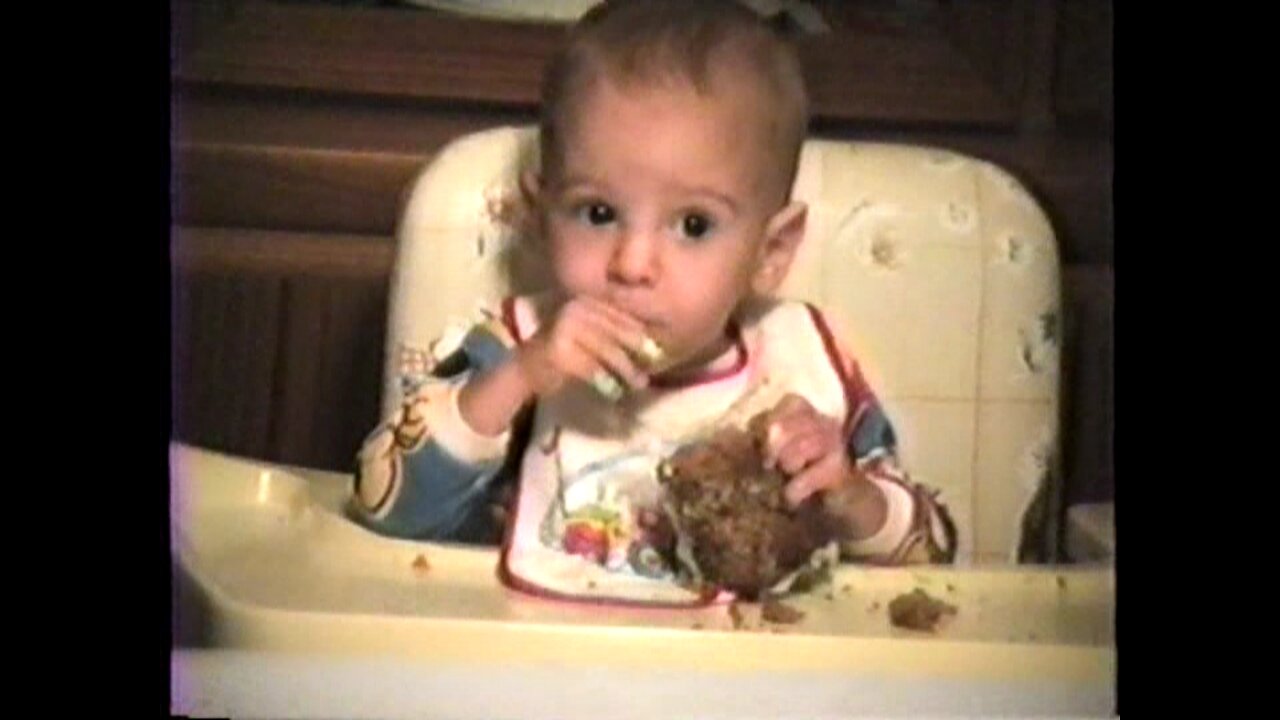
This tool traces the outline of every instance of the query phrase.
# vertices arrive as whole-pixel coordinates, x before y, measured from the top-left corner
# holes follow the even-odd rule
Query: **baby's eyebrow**
[[[696,200],[709,200],[722,205],[735,215],[740,212],[740,205],[732,196],[711,187],[699,185],[686,186],[677,184],[677,195],[682,198],[688,198]],[[606,183],[589,176],[575,175],[568,175],[556,182],[553,189],[558,194],[602,194],[606,192],[607,187]]]
[[[719,191],[705,187],[695,186],[682,189],[693,197],[702,197],[711,199],[728,207],[732,213],[737,214],[739,210],[739,205],[733,198]]]
[[[601,188],[602,184],[598,181],[589,177],[575,176],[569,176],[561,179],[556,185],[558,190],[562,192],[566,191],[583,189],[594,190]]]

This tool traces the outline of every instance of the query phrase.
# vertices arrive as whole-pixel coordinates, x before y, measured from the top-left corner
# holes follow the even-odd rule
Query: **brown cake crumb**
[[[425,574],[429,571],[431,566],[424,554],[418,554],[411,565],[412,569],[416,572]]]
[[[957,614],[957,607],[929,596],[924,590],[917,588],[913,592],[897,596],[889,604],[889,613],[891,622],[894,626],[919,631],[934,632],[943,618]]]
[[[768,599],[763,603],[762,610],[762,616],[764,620],[774,623],[787,624],[797,623],[805,617],[805,613],[789,606],[775,599]]]

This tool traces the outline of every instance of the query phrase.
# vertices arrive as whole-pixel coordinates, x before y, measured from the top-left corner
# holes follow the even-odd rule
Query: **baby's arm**
[[[787,498],[794,506],[818,492],[825,514],[841,539],[842,555],[851,560],[880,564],[910,564],[954,561],[957,535],[947,509],[936,500],[937,493],[910,482],[898,462],[896,437],[887,416],[850,353],[837,340],[818,311],[812,310],[814,320],[830,343],[828,348],[845,389],[848,415],[842,421],[821,415],[798,395],[784,400],[771,416],[768,461],[775,462],[789,478]]]
[[[510,430],[487,434],[476,431],[459,413],[458,396],[473,376],[507,363],[515,347],[514,337],[497,320],[472,327],[459,348],[427,373],[406,372],[401,378],[405,397],[399,408],[370,434],[359,451],[350,507],[356,520],[380,533],[403,537],[473,541],[491,540],[494,535],[486,505],[489,485],[504,461],[510,440]]]
[[[875,534],[852,537],[842,544],[842,554],[851,560],[891,565],[949,562],[954,560],[956,545],[954,525],[945,506],[936,500],[936,493],[911,482],[898,463],[896,435],[880,403],[863,379],[856,362],[842,350],[845,378],[852,404],[847,422],[846,451],[855,464],[854,472],[863,476],[882,494],[885,513],[882,524]],[[850,500],[835,492],[828,500],[827,506],[838,513]]]
[[[370,436],[360,452],[353,494],[354,516],[375,530],[399,536],[438,539],[473,539],[483,526],[488,485],[506,457],[513,422],[518,414],[538,397],[549,396],[573,380],[587,381],[602,371],[642,388],[649,379],[632,358],[643,353],[646,335],[637,320],[610,306],[587,298],[572,298],[554,310],[534,335],[518,343],[512,328],[495,319],[471,329],[457,354],[440,363],[433,376],[408,391],[400,409]]]
[[[862,474],[882,494],[885,511],[883,522],[878,531],[869,536],[853,537],[842,544],[842,555],[856,561],[895,565],[953,562],[956,549],[956,532],[946,507],[936,500],[937,493],[910,481],[898,462],[893,432],[877,401],[872,401],[848,438],[848,454],[856,460],[855,472]],[[838,491],[827,498],[827,507],[838,514],[849,500]]]
[[[893,431],[875,399],[867,393],[858,404],[847,438],[838,420],[821,415],[802,397],[789,394],[767,417],[766,465],[775,466],[789,478],[785,495],[795,508],[816,494],[825,520],[841,543],[842,555],[851,560],[881,564],[908,564],[952,561],[954,555],[955,533],[945,509],[926,488],[910,484],[896,463]]]
[[[842,544],[842,554],[852,560],[891,565],[954,562],[957,544],[954,524],[946,507],[937,500],[937,493],[911,481],[898,462],[896,434],[878,399],[863,378],[857,363],[846,349],[840,348],[842,371],[850,403],[846,440],[847,456],[854,460],[857,472],[865,476],[882,493],[886,510],[884,522],[879,531],[870,536],[853,538]],[[841,504],[836,496],[831,504],[837,507]]]

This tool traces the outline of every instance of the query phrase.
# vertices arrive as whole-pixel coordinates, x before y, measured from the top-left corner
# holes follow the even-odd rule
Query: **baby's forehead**
[[[625,65],[620,59],[601,56],[586,64],[581,82],[572,84],[568,89],[571,96],[589,96],[603,85],[627,92],[644,93],[666,93],[674,96],[692,94],[702,102],[735,103],[747,100],[758,105],[761,113],[779,112],[785,93],[757,64],[737,53],[710,53],[702,63],[652,61],[649,65]]]
[[[725,75],[700,88],[687,79],[674,75],[655,78],[615,77],[603,74],[589,82],[582,83],[562,107],[559,125],[570,137],[582,120],[606,117],[620,105],[674,108],[676,112],[691,116],[715,118],[733,127],[725,129],[736,137],[755,137],[759,143],[785,144],[783,128],[787,122],[779,103],[771,97],[762,83],[743,76]],[[660,123],[665,119],[660,114],[652,117],[651,122]],[[611,127],[607,122],[601,126],[606,132]]]

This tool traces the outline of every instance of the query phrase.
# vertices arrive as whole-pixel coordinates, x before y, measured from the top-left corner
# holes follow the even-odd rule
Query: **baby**
[[[646,1],[605,2],[586,13],[546,72],[540,133],[541,169],[523,173],[520,184],[538,225],[531,239],[547,257],[555,287],[539,295],[510,298],[469,332],[456,352],[421,377],[407,378],[403,406],[371,435],[360,452],[352,503],[355,518],[378,532],[404,537],[477,542],[492,540],[499,527],[488,509],[499,490],[514,480],[514,512],[505,525],[501,575],[512,586],[550,596],[664,604],[703,603],[707,597],[679,582],[657,469],[674,451],[726,424],[742,426],[758,415],[764,466],[784,477],[787,508],[832,528],[844,559],[885,564],[950,561],[955,553],[955,529],[933,493],[909,482],[896,463],[894,433],[872,391],[818,308],[774,297],[805,235],[806,206],[790,198],[807,126],[807,96],[795,52],[754,13],[734,2]]]

